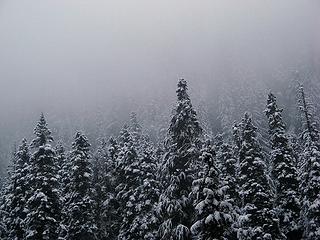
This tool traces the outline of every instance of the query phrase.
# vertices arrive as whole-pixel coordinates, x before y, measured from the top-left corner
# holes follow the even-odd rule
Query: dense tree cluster
[[[100,144],[94,152],[85,133],[77,132],[70,147],[59,142],[53,147],[54,140],[43,113],[34,130],[35,137],[30,143],[24,138],[14,153],[7,180],[2,183],[0,209],[0,238],[14,240],[142,240],[277,240],[294,239],[315,240],[320,239],[320,147],[318,126],[314,109],[302,86],[298,90],[297,96],[303,127],[298,135],[288,131],[274,93],[270,93],[267,98],[266,109],[258,114],[245,113],[243,119],[224,134],[213,136],[207,130],[208,126],[202,127],[187,91],[187,82],[183,79],[179,79],[177,91],[177,103],[173,111],[164,144],[154,143],[140,124],[136,113],[132,113],[128,124],[124,126],[118,136],[100,140]],[[269,135],[259,134],[265,130],[260,128],[262,116],[267,123]]]

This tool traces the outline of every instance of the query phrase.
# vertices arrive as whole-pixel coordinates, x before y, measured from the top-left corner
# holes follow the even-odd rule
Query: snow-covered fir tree
[[[137,114],[136,112],[132,112],[130,115],[130,121],[129,130],[132,136],[133,140],[136,143],[134,144],[138,144],[142,135],[142,128],[137,118]]]
[[[191,228],[192,239],[204,240],[209,239],[215,239],[220,240],[225,239],[226,236],[230,234],[229,230],[233,221],[232,216],[233,206],[224,196],[224,192],[221,188],[220,175],[217,163],[215,159],[215,152],[209,140],[202,145],[200,160],[203,164],[199,174],[199,178],[193,181],[192,194],[195,199],[194,204],[196,215],[195,221]]]
[[[124,127],[120,135],[121,147],[118,155],[117,162],[118,185],[116,189],[118,202],[120,203],[120,210],[123,217],[119,232],[118,239],[155,239],[155,232],[157,224],[154,212],[154,206],[158,199],[159,193],[157,183],[155,179],[156,171],[156,162],[153,153],[153,149],[149,142],[145,141],[139,133],[139,139],[135,138],[138,135],[136,129],[133,129],[133,133],[129,132],[127,127]],[[140,144],[135,144],[137,140]]]
[[[68,240],[93,240],[97,239],[96,235],[97,227],[95,222],[94,209],[95,203],[93,199],[92,172],[90,148],[90,145],[86,136],[80,132],[77,132],[73,143],[70,155],[70,162],[71,170],[69,188],[69,192],[66,205],[65,205],[68,218],[66,226],[67,228],[67,233],[65,237]]]
[[[304,89],[301,85],[299,98],[300,108],[304,118],[304,127],[303,134],[304,150],[299,160],[302,162],[302,181],[300,187],[302,191],[302,214],[301,218],[304,231],[303,235],[303,239],[307,240],[316,239],[320,239],[320,176],[320,156],[319,131],[317,127],[317,123],[314,119],[312,112],[312,105],[305,95]]]
[[[300,234],[301,230],[299,225],[301,205],[300,200],[298,175],[293,150],[290,145],[289,138],[286,134],[286,126],[282,118],[282,109],[279,109],[277,105],[276,98],[272,93],[269,93],[265,113],[268,119],[270,139],[270,145],[272,149],[270,153],[272,176],[275,183],[276,193],[275,205],[277,209],[279,218],[281,231],[286,235],[288,239],[294,239]]]
[[[105,215],[104,202],[107,197],[108,191],[110,188],[109,183],[108,185],[109,180],[106,176],[107,152],[107,144],[106,139],[102,138],[99,145],[97,150],[93,157],[92,168],[92,182],[94,191],[93,194],[93,198],[95,203],[94,210],[95,222],[97,226],[97,239],[106,239],[108,233],[104,230],[106,230],[105,221]]]
[[[298,103],[301,114],[302,114],[303,128],[302,138],[306,139],[310,138],[310,140],[316,143],[319,142],[319,136],[318,123],[319,122],[315,121],[314,114],[314,107],[312,103],[307,97],[303,86],[299,84],[297,99],[298,97]]]
[[[302,189],[303,194],[302,203],[302,223],[304,231],[303,236],[304,240],[320,240],[320,183],[320,152],[318,146],[310,139],[306,139],[305,149],[301,157],[304,158],[306,163],[306,171],[304,175],[304,179],[305,183]]]
[[[60,183],[60,189],[62,189],[64,188],[62,182],[62,175],[64,175],[65,174],[63,170],[63,168],[66,164],[67,159],[66,156],[64,147],[62,143],[60,142],[59,141],[55,147],[56,157],[57,160],[56,161],[58,168],[58,172]]]
[[[161,195],[159,201],[159,209],[158,211],[161,221],[158,233],[159,239],[182,240],[187,240],[191,238],[190,228],[192,224],[192,220],[194,213],[192,206],[192,201],[189,195],[191,191],[192,182],[196,169],[191,169],[192,162],[197,160],[199,153],[199,138],[203,132],[198,121],[196,112],[193,108],[190,98],[187,92],[187,82],[183,79],[178,80],[177,99],[177,104],[172,117],[165,146],[167,152],[164,159],[164,170],[163,187],[164,191]]]
[[[122,218],[121,214],[121,210],[119,202],[117,199],[117,193],[116,188],[119,183],[118,178],[116,166],[119,152],[120,148],[116,139],[111,136],[107,149],[107,159],[105,177],[105,181],[106,197],[103,204],[103,213],[102,213],[104,221],[105,231],[107,234],[107,239],[116,239],[118,235],[119,230]]]
[[[60,142],[56,145],[55,149],[56,153],[57,163],[59,169],[58,173],[59,177],[60,188],[60,192],[62,200],[62,203],[65,203],[65,196],[69,193],[68,186],[69,188],[70,178],[70,170],[71,172],[70,160],[68,156],[62,143]]]
[[[43,113],[41,113],[40,118],[34,130],[34,133],[36,137],[31,141],[30,147],[33,148],[37,148],[45,145],[52,142],[53,141],[53,137],[51,135],[51,130],[48,128],[46,120]]]
[[[141,176],[139,185],[135,192],[136,197],[137,201],[137,214],[134,219],[132,224],[131,224],[134,231],[139,232],[139,236],[144,236],[144,238],[149,240],[156,239],[159,222],[156,216],[156,208],[158,201],[160,193],[160,184],[157,178],[157,174],[159,158],[158,160],[157,156],[156,151],[151,142],[144,135],[144,139],[142,142],[141,149],[139,155],[139,167],[141,172]]]
[[[220,159],[221,165],[221,177],[223,182],[222,185],[224,186],[223,189],[229,200],[230,200],[236,204],[236,205],[239,204],[238,182],[237,173],[237,161],[234,155],[232,146],[226,143],[225,143],[220,147],[220,151],[217,153],[217,157]]]
[[[57,163],[59,169],[58,172],[60,187],[59,189],[60,201],[63,207],[67,202],[67,200],[69,196],[69,188],[71,168],[70,164],[70,160],[66,155],[65,149],[61,142],[58,142],[55,148],[56,153]],[[67,212],[65,212],[66,208],[62,207],[61,214],[59,230],[59,235],[62,239],[64,238],[62,237],[66,235],[66,224],[68,219]]]
[[[28,213],[25,221],[26,231],[25,239],[32,240],[58,239],[58,229],[61,213],[61,208],[58,190],[59,186],[57,161],[55,152],[50,143],[53,139],[51,135],[51,132],[48,128],[44,115],[42,113],[40,119],[35,128],[34,133],[36,137],[32,140],[31,145],[35,150],[31,158],[30,163],[31,164],[29,176],[27,177],[31,187],[30,193],[28,197],[27,204]]]
[[[137,152],[134,146],[134,143],[132,137],[129,132],[126,125],[122,130],[120,135],[121,147],[118,155],[116,168],[117,174],[117,180],[118,184],[116,188],[117,195],[116,197],[120,205],[120,208],[122,219],[119,232],[118,239],[132,239],[129,228],[130,223],[134,217],[135,213],[134,208],[135,200],[133,196],[134,189],[139,185],[139,164]]]
[[[4,204],[2,210],[6,212],[7,214],[3,222],[5,225],[7,232],[7,239],[13,239],[20,240],[24,239],[26,235],[25,228],[25,220],[28,212],[26,204],[30,190],[30,185],[29,181],[28,176],[30,169],[30,152],[28,144],[26,139],[23,139],[21,144],[15,154],[15,161],[13,162],[12,171],[10,177],[9,184],[5,191],[4,200]]]
[[[265,161],[263,157],[262,151],[256,136],[256,127],[253,125],[252,120],[247,112],[242,122],[242,142],[240,152],[240,183],[242,203],[241,210],[241,215],[238,220],[239,222],[238,238],[241,240],[260,240],[283,239],[284,236],[281,234],[273,207],[273,202],[274,196],[267,174],[266,175],[267,169]]]

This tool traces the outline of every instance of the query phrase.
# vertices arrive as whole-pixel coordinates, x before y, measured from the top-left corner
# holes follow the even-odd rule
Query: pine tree
[[[30,145],[31,148],[37,148],[53,141],[53,136],[52,138],[50,129],[48,129],[47,123],[43,113],[41,113],[40,118],[34,130],[34,133],[36,136],[32,141]]]
[[[66,205],[68,199],[70,191],[69,192],[70,175],[71,171],[70,173],[71,168],[69,159],[66,155],[65,150],[61,142],[58,142],[58,143],[55,148],[57,161],[60,187],[59,189],[60,199],[62,206],[67,206]],[[63,238],[66,234],[66,227],[68,219],[68,214],[65,210],[67,209],[63,207],[62,207],[61,214],[61,219],[59,229],[59,239],[63,239]]]
[[[65,150],[63,144],[60,142],[59,141],[55,147],[56,157],[57,160],[56,160],[58,168],[58,172],[60,183],[60,188],[63,189],[64,187],[62,183],[62,181],[63,177],[61,177],[65,174],[63,170],[63,169],[66,163],[67,159],[65,154]]]
[[[173,113],[168,133],[166,144],[166,152],[165,156],[163,186],[164,191],[161,195],[159,201],[159,215],[161,219],[161,224],[158,233],[161,240],[167,239],[176,240],[187,240],[191,239],[190,228],[192,224],[193,211],[191,198],[189,196],[191,188],[195,169],[191,169],[192,162],[199,157],[199,138],[202,134],[202,130],[197,119],[197,115],[192,106],[191,101],[187,92],[187,82],[181,78],[178,83],[177,96],[178,98],[177,105]]]
[[[31,158],[30,162],[31,164],[29,177],[28,181],[30,182],[31,189],[29,198],[27,202],[28,213],[26,219],[26,231],[27,233],[25,238],[29,240],[40,240],[49,239],[51,240],[58,239],[58,229],[60,218],[60,203],[58,191],[59,184],[58,179],[58,171],[55,152],[49,143],[53,140],[50,129],[49,131],[46,121],[42,113],[40,119],[34,131],[36,138],[32,141],[31,146],[36,149]]]
[[[2,179],[0,194],[0,239],[4,239],[7,238],[7,231],[6,224],[5,224],[7,216],[7,212],[5,210],[6,206],[5,205],[6,198],[5,189],[6,183],[4,179]]]
[[[7,234],[7,238],[19,240],[24,238],[26,234],[25,231],[25,221],[27,213],[27,208],[26,203],[28,194],[30,190],[29,182],[27,178],[30,170],[30,152],[27,141],[26,139],[23,139],[21,144],[15,154],[15,160],[12,167],[12,172],[10,177],[10,181],[9,185],[6,190],[4,206],[5,206],[3,210],[7,212],[8,214],[4,220],[5,225],[6,223]]]
[[[3,178],[3,180],[0,195],[0,239],[7,239],[8,237],[8,231],[6,222],[10,222],[9,214],[9,210],[11,210],[7,207],[11,205],[10,197],[12,196],[11,192],[13,191],[12,189],[11,178],[14,174],[15,165],[16,161],[16,157],[17,151],[15,147],[14,146],[14,151],[12,152],[11,159],[12,164],[8,167],[7,172],[7,176]]]
[[[70,160],[66,153],[64,146],[60,142],[56,145],[55,149],[56,153],[57,163],[59,169],[58,173],[60,181],[60,193],[62,196],[63,201],[61,202],[65,203],[66,201],[65,196],[69,193],[69,189],[68,189],[70,181],[70,173],[71,169]]]
[[[314,107],[312,103],[310,102],[305,93],[304,89],[302,85],[299,85],[298,94],[298,102],[300,110],[303,116],[301,117],[304,119],[303,124],[304,130],[302,136],[303,140],[308,138],[315,143],[319,142],[319,136],[318,123],[315,121],[313,111],[314,113]]]
[[[121,193],[122,199],[126,202],[123,213],[124,217],[119,234],[118,239],[156,239],[156,232],[158,224],[157,220],[155,217],[154,207],[158,201],[159,193],[159,185],[156,179],[156,174],[157,166],[153,148],[149,142],[141,142],[141,149],[138,151],[141,155],[137,155],[135,161],[127,161],[126,167],[127,171],[126,174],[127,184],[127,189]],[[129,155],[125,154],[124,157]]]
[[[203,164],[203,167],[199,175],[200,178],[193,181],[193,189],[192,194],[195,199],[194,203],[196,214],[196,220],[191,229],[193,239],[205,240],[208,239],[225,239],[226,235],[230,234],[228,231],[233,221],[232,218],[232,204],[225,199],[224,192],[221,188],[220,174],[215,157],[215,152],[209,140],[202,147],[200,159]]]
[[[157,161],[155,151],[148,137],[142,133],[142,129],[136,117],[136,113],[132,113],[129,127],[124,126],[119,136],[120,150],[117,155],[117,166],[116,171],[118,175],[117,180],[118,184],[116,188],[118,201],[120,205],[119,211],[123,217],[119,232],[118,239],[155,239],[158,222],[155,216],[154,207],[159,199],[159,184],[156,178],[157,168]],[[111,146],[111,150],[110,155],[113,156],[115,147]]]
[[[94,211],[95,215],[95,221],[97,225],[97,238],[100,240],[107,239],[108,234],[107,230],[106,221],[107,223],[106,208],[104,202],[107,198],[110,190],[111,190],[110,180],[107,175],[108,154],[107,151],[107,143],[104,137],[101,141],[96,153],[95,154],[93,160],[93,177],[94,195],[95,207]]]
[[[133,111],[130,115],[130,121],[129,130],[133,139],[134,143],[137,145],[139,142],[141,138],[142,134],[142,128],[139,122],[138,123],[137,114],[134,112]]]
[[[117,199],[117,193],[116,188],[119,183],[118,178],[118,173],[116,167],[118,157],[120,149],[117,141],[112,136],[109,140],[109,145],[107,151],[107,161],[105,173],[105,182],[106,182],[105,186],[109,186],[109,188],[106,188],[107,193],[106,198],[103,204],[103,213],[102,213],[104,221],[105,227],[105,231],[107,234],[107,239],[116,239],[118,235],[121,222],[122,219],[121,214],[121,210],[119,202]]]
[[[273,210],[272,201],[274,198],[272,190],[266,172],[266,164],[264,160],[260,145],[259,145],[256,134],[256,127],[253,126],[251,117],[246,113],[242,123],[242,143],[240,151],[240,178],[241,190],[242,206],[241,210],[242,216],[240,216],[239,221],[240,228],[238,234],[239,240],[262,239],[283,239],[283,237],[279,230],[275,214]]]
[[[221,180],[222,190],[224,195],[224,202],[228,202],[231,207],[228,212],[232,215],[233,222],[232,222],[231,226],[229,225],[225,235],[228,240],[237,239],[237,223],[234,219],[238,219],[240,212],[239,206],[240,206],[239,186],[238,179],[239,181],[238,170],[238,161],[235,152],[234,147],[226,143],[223,143],[220,148],[219,152],[217,154],[217,159],[218,157],[221,164]]]
[[[320,202],[320,154],[319,133],[316,122],[312,113],[312,105],[306,97],[303,87],[300,85],[300,93],[299,97],[300,109],[304,117],[304,129],[303,134],[304,146],[304,150],[300,159],[302,163],[302,182],[300,187],[303,193],[302,201],[302,223],[304,228],[303,239],[307,240],[320,239]]]
[[[267,107],[265,111],[269,123],[270,145],[272,149],[270,154],[272,167],[272,175],[275,182],[276,190],[276,197],[275,206],[277,206],[279,221],[280,219],[280,228],[283,233],[286,234],[288,239],[296,238],[300,231],[299,221],[301,208],[300,203],[298,175],[295,163],[294,154],[289,142],[289,139],[285,132],[286,130],[286,126],[282,119],[282,109],[279,109],[277,105],[276,98],[272,93],[269,93],[267,103]]]
[[[303,239],[308,240],[319,240],[320,238],[320,186],[319,182],[320,178],[320,152],[318,146],[310,139],[306,139],[305,149],[303,154],[303,158],[306,159],[306,170],[304,178],[304,181],[306,181],[302,190],[303,191],[303,195],[302,218],[302,223],[304,228]]]
[[[121,146],[120,151],[118,155],[116,168],[118,176],[117,178],[118,184],[116,188],[117,195],[116,197],[120,205],[120,211],[122,218],[122,222],[120,226],[119,232],[118,239],[137,239],[142,236],[135,236],[136,233],[132,231],[131,226],[130,226],[134,219],[137,213],[136,208],[137,200],[137,196],[135,196],[135,192],[138,187],[140,183],[141,171],[139,168],[139,160],[137,152],[135,148],[133,139],[126,125],[121,132],[120,138],[121,140]]]
[[[220,160],[221,164],[221,172],[223,189],[228,199],[236,205],[240,203],[238,191],[237,167],[237,161],[233,154],[233,150],[231,146],[227,143],[223,143],[220,148],[220,150],[217,154],[217,156]]]
[[[67,234],[66,239],[71,240],[96,240],[96,226],[93,209],[96,203],[92,199],[93,190],[92,187],[92,171],[90,149],[90,145],[87,138],[84,134],[77,132],[73,143],[70,155],[71,173],[69,187],[70,194],[66,206],[68,214]]]

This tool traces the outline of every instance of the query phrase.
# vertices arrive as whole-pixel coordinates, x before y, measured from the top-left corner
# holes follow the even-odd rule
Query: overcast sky
[[[176,79],[183,76],[188,79],[192,88],[215,88],[225,82],[241,81],[250,76],[257,81],[269,81],[275,71],[291,71],[299,66],[317,63],[319,54],[320,1],[314,0],[156,0],[0,0],[0,127],[5,128],[11,123],[10,127],[18,128],[26,115],[37,114],[50,108],[54,111],[71,111],[101,104],[113,103],[121,97],[139,98],[148,101],[156,94],[167,94],[173,97]]]

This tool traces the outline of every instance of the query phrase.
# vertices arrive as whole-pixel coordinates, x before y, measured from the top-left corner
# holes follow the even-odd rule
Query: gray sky
[[[163,95],[174,96],[175,84],[178,77],[188,78],[192,89],[216,89],[222,84],[249,79],[256,81],[273,81],[272,76],[279,71],[291,71],[300,66],[318,64],[320,51],[319,21],[320,1],[314,0],[187,0],[0,0],[0,133],[9,128],[19,131],[23,126],[22,122],[31,117],[33,121],[41,111],[58,112],[75,112],[102,104],[107,108],[116,103],[120,97],[149,101],[153,96]]]

